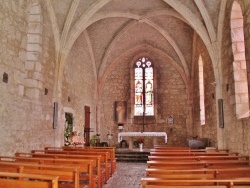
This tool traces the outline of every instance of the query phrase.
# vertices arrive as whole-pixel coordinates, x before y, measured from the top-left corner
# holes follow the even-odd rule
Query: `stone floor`
[[[141,188],[141,178],[146,176],[145,174],[145,170],[148,164],[144,163],[124,162],[117,162],[117,167],[116,171],[113,175],[109,180],[107,184],[105,184],[103,188]]]

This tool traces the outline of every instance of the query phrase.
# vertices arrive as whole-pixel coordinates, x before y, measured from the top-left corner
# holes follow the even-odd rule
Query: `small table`
[[[167,134],[164,132],[120,132],[122,133],[118,133],[118,142],[120,143],[122,141],[122,137],[128,136],[126,137],[141,136],[148,136],[153,137],[153,145],[157,144],[156,143],[156,137],[163,136],[165,137],[165,143],[167,143]],[[132,139],[129,139],[129,149],[133,150],[133,143]]]

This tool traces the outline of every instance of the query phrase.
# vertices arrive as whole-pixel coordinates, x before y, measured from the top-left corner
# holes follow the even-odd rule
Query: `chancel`
[[[156,145],[157,144],[156,139],[156,137],[164,137],[164,142],[167,143],[167,136],[166,132],[120,132],[122,133],[118,133],[118,142],[120,143],[123,139],[123,137],[130,137],[129,142],[129,149],[132,150],[133,148],[133,141],[132,137],[153,137],[153,145]]]

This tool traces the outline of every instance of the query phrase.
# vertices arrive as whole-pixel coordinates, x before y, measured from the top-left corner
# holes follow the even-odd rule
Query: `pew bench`
[[[113,147],[96,147],[98,146],[92,147],[93,146],[89,147],[73,147],[65,146],[64,145],[63,150],[68,150],[66,151],[73,150],[79,150],[77,151],[87,150],[104,151],[108,152],[109,153],[108,158],[109,163],[110,161],[111,167],[111,175],[110,173],[111,177],[113,173],[114,173],[116,169],[116,165],[115,148]],[[48,147],[47,149],[49,149]]]
[[[67,188],[65,187],[72,188],[76,188],[85,187],[89,186],[88,182],[85,182],[85,184],[80,184],[80,167],[78,166],[72,166],[52,165],[45,165],[30,163],[10,162],[6,162],[0,161],[0,171],[3,172],[23,173],[27,174],[48,175],[53,176],[57,176],[58,178],[58,187],[61,188]]]
[[[110,164],[111,167],[110,172],[110,177],[115,172],[116,168],[116,164],[115,149],[114,147],[101,147],[93,146],[95,147],[89,146],[91,147],[82,146],[84,147],[74,146],[65,146],[61,147],[45,147],[45,150],[51,150],[68,151],[88,151],[92,152],[93,149],[95,153],[97,151],[104,152],[108,152],[107,159]]]
[[[103,152],[95,151],[91,151],[93,150],[87,151],[71,151],[59,150],[55,149],[57,150],[32,150],[32,153],[41,153],[58,154],[75,155],[100,155],[101,157],[101,166],[105,168],[105,181],[104,181],[106,184],[110,177],[111,167],[108,162],[108,152],[102,151]]]
[[[164,148],[170,150],[187,150],[191,149],[191,148],[183,146],[184,147],[180,146],[174,146],[160,145],[155,145],[152,147],[157,149],[158,148]]]
[[[235,155],[227,156],[213,156],[209,155],[211,156],[148,156],[149,161],[150,160],[163,161],[194,161],[211,160],[249,160],[249,156],[239,156]]]
[[[150,168],[146,169],[146,175],[147,177],[151,177],[167,179],[175,178],[176,179],[181,179],[183,175],[194,175],[193,179],[197,178],[196,177],[200,178],[205,174],[209,174],[211,175],[210,179],[217,178],[232,178],[239,177],[237,178],[244,177],[249,177],[250,179],[250,167],[239,167],[237,168],[228,168],[208,169],[203,168],[199,169],[156,169]],[[205,178],[205,177],[206,176],[202,177]]]
[[[5,188],[27,188],[31,187],[40,188],[58,188],[58,178],[57,176],[39,175],[29,174],[21,173],[1,172],[0,173],[0,187]]]
[[[93,171],[94,179],[97,179],[98,183],[98,187],[102,187],[104,183],[105,169],[102,169],[101,166],[101,156],[99,155],[92,155],[94,154],[88,155],[75,155],[59,154],[41,153],[16,153],[16,156],[20,156],[25,155],[25,157],[42,158],[46,158],[63,159],[76,159],[83,160],[81,159],[93,160],[94,162],[92,165],[93,169],[94,167]],[[15,159],[18,160],[25,160],[23,159]]]
[[[150,155],[153,156],[236,156],[234,155],[238,156],[240,154],[236,152],[175,152],[159,151],[153,151],[155,152],[150,152]]]
[[[62,165],[66,167],[71,166],[76,166],[76,165],[80,167],[79,171],[80,175],[80,181],[87,181],[89,185],[90,188],[94,188],[96,183],[97,183],[97,180],[93,173],[93,169],[92,164],[93,166],[93,161],[91,160],[87,160],[67,159],[63,159],[45,158],[25,157],[26,156],[20,157],[16,157],[0,156],[0,161],[3,162],[20,162],[24,163],[41,164],[58,166]],[[22,154],[27,154],[25,153],[17,153],[18,156]]]
[[[153,148],[148,151],[153,152],[198,152],[205,153],[216,152],[220,152],[229,153],[229,150],[227,149],[216,149],[212,150],[200,149],[174,149],[158,148]]]
[[[176,180],[170,179],[170,180],[158,178],[142,178],[141,180],[142,184],[142,188],[158,188],[162,187],[167,188],[184,188],[188,187],[193,188],[249,188],[250,186],[250,179],[248,178],[225,179],[202,179],[180,180]]]
[[[205,160],[203,161],[177,161],[179,162],[171,161],[147,161],[148,168],[152,168],[179,169],[198,168],[223,168],[236,167],[240,167],[249,166],[249,161],[247,160]]]
[[[147,173],[147,177],[157,178],[168,179],[184,179],[182,180],[187,179],[187,180],[194,179],[214,179],[215,177],[215,175],[211,173],[198,173],[196,174],[192,173],[188,174],[190,173],[184,173],[176,174],[178,173],[172,174],[159,174]]]

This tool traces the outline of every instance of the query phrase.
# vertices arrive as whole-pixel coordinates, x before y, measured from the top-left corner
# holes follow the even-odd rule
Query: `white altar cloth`
[[[155,137],[164,136],[165,138],[165,143],[167,143],[167,134],[164,132],[120,132],[122,133],[118,133],[118,142],[120,143],[122,141],[122,137],[125,136],[133,137],[134,136],[150,136]]]

